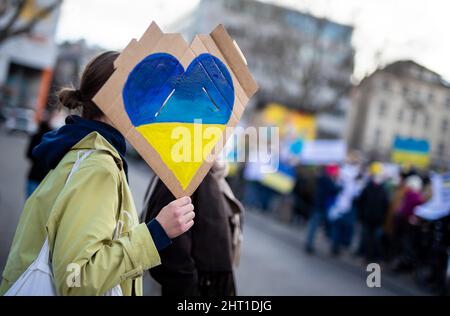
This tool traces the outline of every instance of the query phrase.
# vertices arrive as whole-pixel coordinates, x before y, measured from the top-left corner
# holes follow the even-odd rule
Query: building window
[[[373,138],[374,143],[374,147],[380,146],[379,145],[379,144],[381,137],[381,131],[378,127],[375,131],[374,136],[374,140]]]
[[[445,119],[442,121],[441,128],[442,132],[446,132],[448,129],[448,124],[449,124],[447,119]]]
[[[404,115],[404,111],[405,110],[401,109],[398,111],[398,115],[397,118],[399,122],[400,120],[400,123],[403,119]]]
[[[428,96],[428,100],[429,102],[433,102],[434,100],[434,96],[433,92],[429,92]]]
[[[449,95],[446,99],[446,105],[447,109],[450,109],[450,97]]]
[[[421,100],[421,92],[418,90],[414,90],[414,94],[413,92],[414,98],[413,96],[414,100],[418,101],[416,100]]]
[[[429,114],[425,114],[424,119],[424,127],[426,128],[430,126],[430,118]]]
[[[381,117],[385,116],[387,107],[385,102],[383,101],[382,101],[379,106],[378,113],[380,117]]]
[[[439,156],[443,156],[445,153],[445,145],[444,143],[440,143],[438,146],[438,154]]]
[[[403,96],[408,96],[410,92],[409,88],[406,86],[405,85],[402,89]]]
[[[411,125],[415,125],[417,120],[417,112],[415,111],[412,112],[411,121]]]
[[[385,79],[383,82],[383,89],[387,91],[390,91],[391,89],[390,83],[389,79]]]

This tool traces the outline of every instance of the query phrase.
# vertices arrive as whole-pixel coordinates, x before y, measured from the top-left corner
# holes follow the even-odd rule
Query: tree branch
[[[6,13],[9,5],[9,1],[7,0],[1,0],[0,3],[0,18],[4,16]]]
[[[13,12],[5,24],[0,31],[0,42],[4,39],[6,39],[11,30],[18,19],[24,8],[26,3],[26,0],[18,0],[16,4],[17,5],[11,6],[15,11]]]
[[[313,112],[316,113],[320,112],[323,113],[329,112],[330,113],[336,110],[338,103],[342,98],[348,94],[352,87],[352,83],[349,83],[349,84],[340,89],[339,90],[334,98],[330,101],[322,105],[317,107],[317,109],[314,109]]]
[[[301,91],[301,96],[300,100],[302,104],[300,109],[310,113],[316,114],[320,112],[332,112],[336,110],[341,99],[348,94],[352,86],[350,80],[333,76],[329,77],[329,70],[324,68],[324,50],[329,52],[330,48],[322,45],[330,45],[323,42],[327,26],[329,22],[324,18],[319,18],[314,21],[314,28],[310,35],[310,46],[313,54],[308,62],[304,63],[303,79],[300,81]],[[348,69],[354,66],[348,62],[353,63],[353,58],[349,56],[340,61],[336,71],[346,73]],[[321,88],[328,88],[334,92],[329,98],[323,99],[318,98],[319,93],[321,93]],[[307,47],[308,45],[303,45]]]
[[[314,111],[313,90],[318,84],[318,77],[321,74],[320,67],[323,58],[322,51],[320,45],[323,34],[327,21],[325,18],[320,18],[314,21],[314,29],[311,36],[311,49],[313,53],[310,61],[305,65],[301,82],[301,95],[300,99],[303,105],[303,108],[309,111]]]
[[[0,32],[0,44],[5,40],[9,38],[24,34],[30,33],[38,22],[46,17],[61,4],[62,0],[57,0],[53,3],[45,7],[40,10],[31,18],[29,22],[22,26],[14,30],[14,24],[18,19],[23,10],[26,0],[19,0],[19,3],[14,14],[13,15],[6,26]]]

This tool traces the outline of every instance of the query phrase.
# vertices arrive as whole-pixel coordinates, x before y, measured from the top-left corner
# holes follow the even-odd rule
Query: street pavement
[[[394,275],[387,271],[381,270],[381,288],[370,288],[365,284],[368,274],[364,265],[347,254],[342,260],[330,257],[323,237],[319,236],[317,253],[312,256],[303,252],[304,229],[279,222],[267,216],[254,212],[246,212],[244,235],[240,265],[237,269],[236,278],[239,295],[422,295],[426,294],[418,289],[409,276]],[[0,133],[0,247],[0,272],[4,267],[10,246],[24,203],[25,180],[28,167],[24,154],[28,138],[22,134],[8,134],[1,128]],[[129,178],[137,210],[141,210],[143,197],[147,184],[149,169],[142,161],[130,161]],[[159,292],[158,287],[146,273],[144,294],[156,296]]]

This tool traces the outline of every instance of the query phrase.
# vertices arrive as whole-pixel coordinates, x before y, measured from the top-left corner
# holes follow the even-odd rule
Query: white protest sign
[[[432,183],[432,198],[426,203],[420,206],[416,207],[414,212],[416,216],[420,217],[427,220],[437,220],[450,214],[450,173],[448,173],[443,175],[433,174],[431,179]]]
[[[300,160],[301,164],[315,164],[320,165],[334,163],[341,163],[345,161],[347,152],[347,147],[346,143],[342,140],[316,140],[312,141],[305,141],[300,155]]]

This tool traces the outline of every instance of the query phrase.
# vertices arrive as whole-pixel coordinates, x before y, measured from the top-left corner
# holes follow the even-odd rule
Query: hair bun
[[[81,98],[81,94],[79,90],[78,90],[67,88],[61,90],[58,94],[59,100],[61,104],[65,107],[69,109],[76,109],[83,106],[83,103]]]

